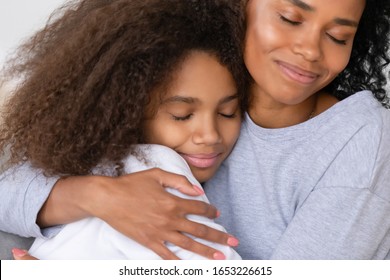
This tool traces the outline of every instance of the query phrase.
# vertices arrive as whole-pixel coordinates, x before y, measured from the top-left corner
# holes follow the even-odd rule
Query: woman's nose
[[[300,55],[306,60],[311,62],[318,61],[322,56],[321,35],[315,30],[311,32],[302,32],[299,37],[298,35],[295,39],[293,47],[293,52],[296,54]]]

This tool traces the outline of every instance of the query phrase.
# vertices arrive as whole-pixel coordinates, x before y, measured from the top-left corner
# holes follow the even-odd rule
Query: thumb
[[[12,251],[13,256],[15,260],[37,260],[37,258],[33,257],[32,256],[28,254],[28,251],[16,248],[13,248]]]

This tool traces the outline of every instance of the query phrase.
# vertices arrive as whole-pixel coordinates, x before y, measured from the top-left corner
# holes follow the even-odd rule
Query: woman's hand
[[[163,259],[178,259],[165,245],[166,241],[210,259],[224,259],[224,255],[215,249],[204,245],[183,234],[186,233],[210,241],[233,246],[237,245],[238,241],[228,234],[189,220],[185,216],[192,214],[213,218],[217,216],[218,212],[213,206],[201,201],[183,199],[166,192],[163,187],[168,187],[177,189],[183,193],[194,196],[202,194],[202,190],[193,186],[184,176],[173,174],[157,168],[118,177],[93,176],[79,177],[71,177],[61,181],[57,184],[40,214],[41,225],[51,225],[80,219],[87,216],[99,217],[120,232],[152,250]],[[65,200],[69,201],[66,205],[67,209],[59,207]],[[79,206],[70,207],[70,202]],[[68,209],[76,209],[75,211],[69,213]],[[53,217],[53,211],[57,213],[57,217]],[[64,217],[64,213],[68,213],[68,217]]]

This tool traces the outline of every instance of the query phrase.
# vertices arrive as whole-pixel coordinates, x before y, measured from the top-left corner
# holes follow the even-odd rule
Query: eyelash
[[[342,45],[346,45],[346,40],[340,40],[335,38],[329,34],[326,35],[331,39],[331,40],[337,44]]]
[[[281,20],[294,26],[297,26],[301,24],[301,22],[294,21],[290,20],[287,18],[281,15],[279,15],[279,16]]]
[[[292,21],[285,17],[281,15],[279,15],[280,19],[284,22],[285,22],[294,26],[297,26],[301,24],[301,22],[293,21]],[[327,32],[327,36],[335,43],[339,45],[346,45],[346,40],[341,40],[337,39],[329,34]]]
[[[181,117],[182,116],[178,116],[172,115],[173,120],[178,121],[184,121],[189,120],[192,116],[192,114],[189,114],[189,115]]]
[[[220,113],[221,116],[225,118],[232,119],[236,117],[236,114],[235,113],[231,114],[227,115],[229,114],[224,114]]]
[[[173,120],[176,121],[184,121],[189,120],[192,116],[194,114],[189,114],[189,115],[181,117],[182,116],[178,116],[172,115]],[[220,113],[218,114],[225,118],[232,119],[236,117],[236,116],[235,112],[234,114],[224,114]]]

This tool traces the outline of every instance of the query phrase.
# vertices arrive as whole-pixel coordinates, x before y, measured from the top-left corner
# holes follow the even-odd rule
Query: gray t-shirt
[[[383,108],[367,90],[356,94],[338,103],[318,116],[306,122],[290,127],[278,129],[267,129],[257,126],[247,115],[244,121],[239,139],[231,155],[223,164],[216,175],[206,185],[206,193],[209,199],[221,212],[221,217],[217,220],[232,234],[239,238],[240,244],[236,251],[245,259],[390,259],[390,111]]]

